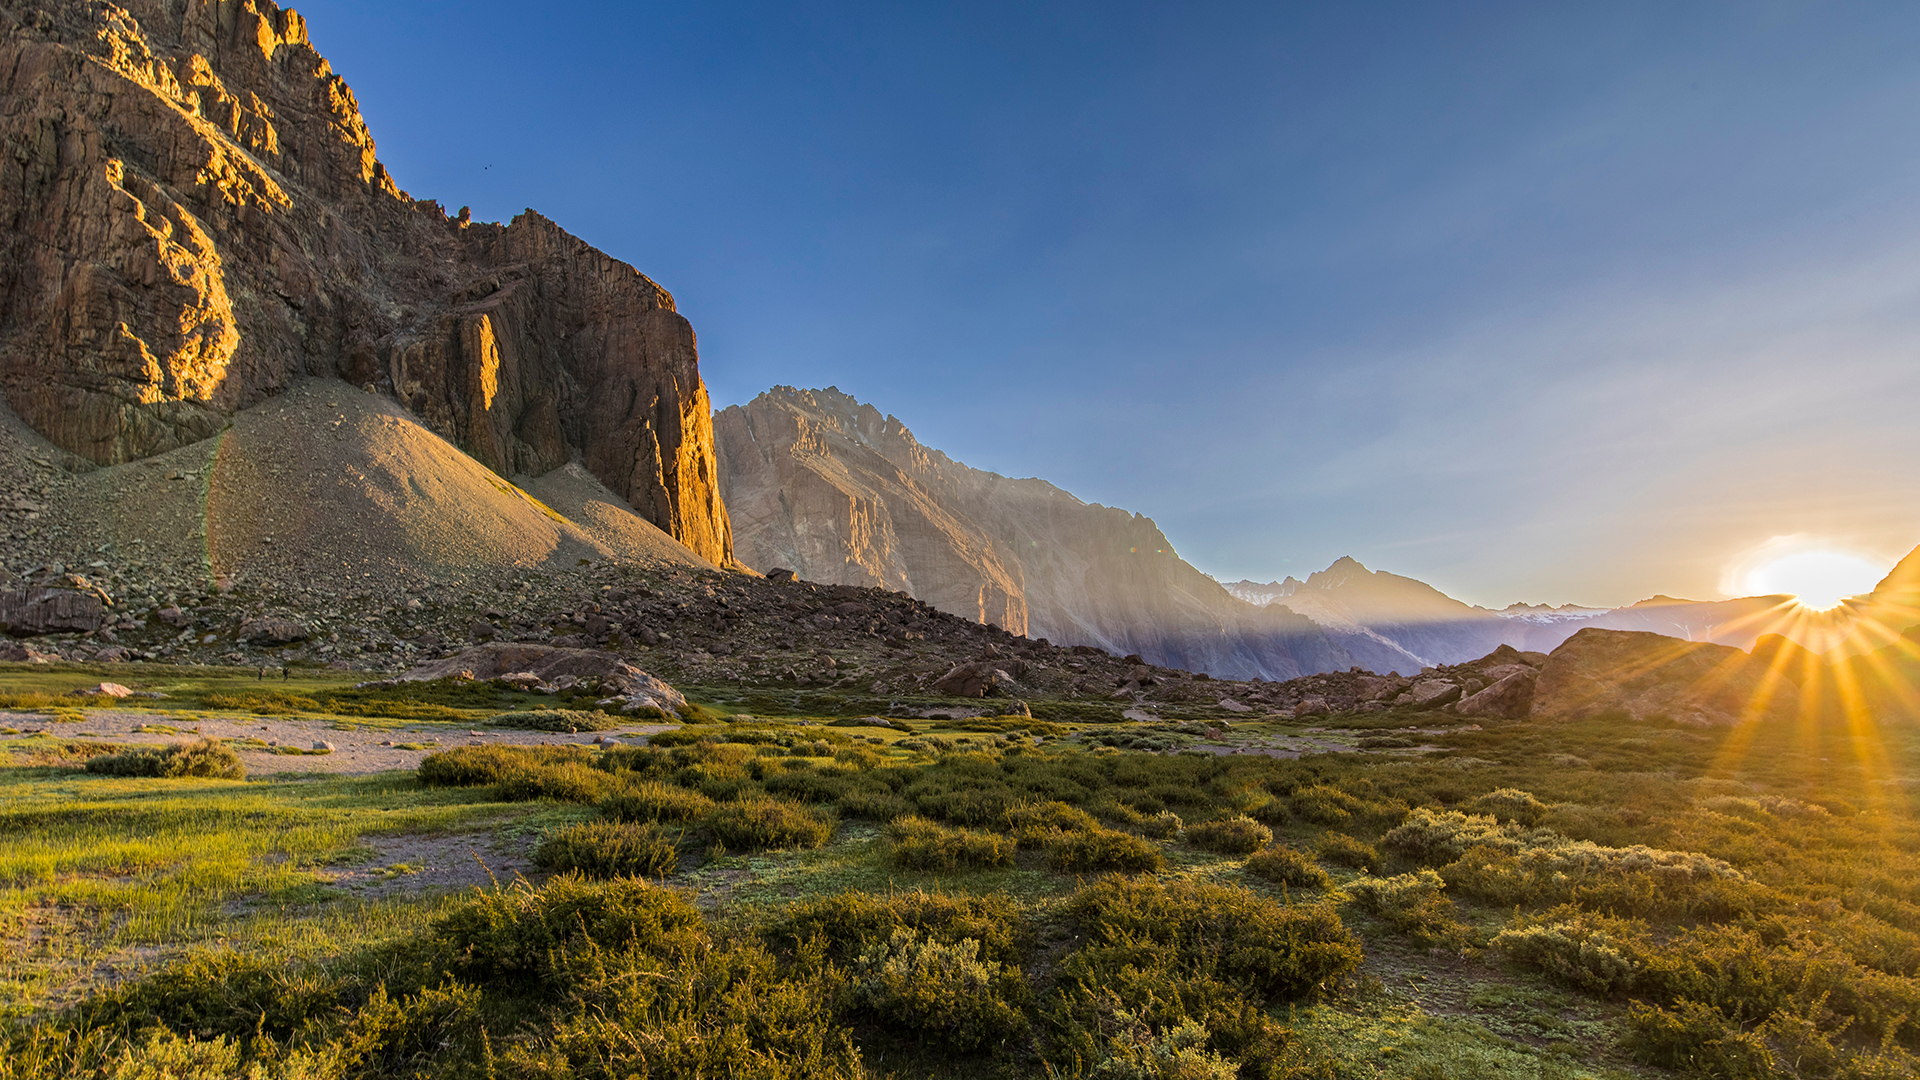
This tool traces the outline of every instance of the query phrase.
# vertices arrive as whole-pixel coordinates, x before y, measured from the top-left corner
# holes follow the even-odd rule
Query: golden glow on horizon
[[[1864,556],[1837,550],[1810,549],[1781,554],[1746,571],[1743,591],[1753,595],[1790,595],[1805,607],[1818,611],[1833,609],[1847,598],[1871,592],[1887,571],[1886,567]]]

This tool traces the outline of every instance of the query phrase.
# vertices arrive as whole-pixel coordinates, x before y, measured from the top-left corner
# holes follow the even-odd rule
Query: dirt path
[[[0,712],[0,727],[17,729],[23,734],[38,732],[60,739],[94,739],[118,743],[149,744],[190,742],[203,737],[222,738],[241,756],[251,776],[287,772],[323,772],[352,775],[415,769],[427,754],[457,746],[494,744],[515,746],[589,744],[603,734],[621,742],[636,742],[673,725],[638,724],[603,733],[573,734],[490,728],[467,729],[437,724],[349,728],[353,720],[246,717],[242,716],[186,721],[170,715],[134,710],[92,709],[80,723],[57,723],[45,713]],[[317,743],[331,743],[331,752],[311,753]]]

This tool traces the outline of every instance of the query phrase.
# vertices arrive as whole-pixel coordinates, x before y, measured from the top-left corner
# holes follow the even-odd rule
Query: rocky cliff
[[[1309,621],[1281,607],[1259,608],[1243,603],[1178,556],[1151,518],[1083,501],[1041,480],[1008,478],[968,467],[920,444],[900,421],[833,389],[804,391],[782,386],[717,414],[715,428],[724,497],[732,515],[739,558],[754,569],[789,568],[811,581],[880,587],[909,594],[943,610],[1036,638],[1142,656],[1155,663],[1227,677],[1281,679],[1348,666],[1353,660]]]
[[[0,0],[0,350],[0,390],[18,416],[56,445],[100,465],[142,459],[208,438],[234,414],[309,376],[336,377],[390,397],[496,473],[540,475],[576,459],[641,515],[713,563],[731,563],[731,536],[714,469],[709,400],[699,375],[693,331],[662,287],[529,210],[508,225],[480,223],[400,191],[381,164],[352,90],[310,46],[303,18],[266,0]]]

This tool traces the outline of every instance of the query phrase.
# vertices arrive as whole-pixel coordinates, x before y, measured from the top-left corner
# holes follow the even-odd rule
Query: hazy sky
[[[1153,515],[1184,557],[1224,580],[1303,575],[1346,553],[1477,602],[1626,603],[1657,592],[1713,598],[1740,557],[1784,535],[1846,546],[1889,563],[1920,540],[1920,7],[1910,4],[997,4],[779,5],[318,0],[303,5],[317,46],[357,90],[385,162],[409,192],[502,221],[529,205],[664,284],[693,323],[716,405],[744,401],[771,385],[836,386],[904,420],[923,441],[981,469],[1043,477],[1085,498]]]

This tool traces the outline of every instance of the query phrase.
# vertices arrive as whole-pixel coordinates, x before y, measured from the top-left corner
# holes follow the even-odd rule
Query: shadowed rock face
[[[120,7],[73,0],[0,0],[0,325],[0,388],[17,414],[56,445],[103,465],[143,458],[211,436],[232,414],[308,375],[337,377],[397,398],[431,427],[501,475],[544,473],[576,458],[644,517],[718,565],[731,564],[731,536],[714,469],[709,399],[699,376],[694,334],[663,288],[529,210],[507,225],[477,223],[401,193],[381,165],[352,91],[308,44],[304,20],[266,0],[129,0]]]
[[[879,587],[912,595],[944,611],[1035,638],[1141,655],[1155,663],[1227,677],[1281,679],[1349,666],[1353,660],[1309,620],[1282,607],[1256,608],[1236,598],[1178,556],[1151,518],[1086,502],[1042,480],[1012,479],[968,467],[920,444],[901,422],[836,390],[799,390],[781,387],[719,413],[714,422],[726,501],[736,527],[741,561],[757,569],[792,568],[809,581]]]

